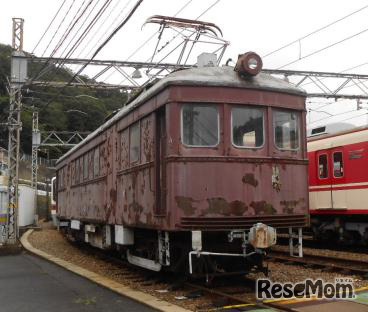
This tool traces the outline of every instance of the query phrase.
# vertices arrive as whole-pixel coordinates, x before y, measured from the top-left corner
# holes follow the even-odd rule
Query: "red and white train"
[[[310,211],[312,228],[317,237],[321,239],[337,239],[355,243],[359,242],[368,243],[368,127],[363,127],[332,133],[325,127],[321,127],[312,130],[312,134],[308,139],[309,177]]]

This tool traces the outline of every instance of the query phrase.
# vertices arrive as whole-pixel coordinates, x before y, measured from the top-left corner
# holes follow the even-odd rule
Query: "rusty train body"
[[[256,268],[263,270],[262,259],[266,249],[276,242],[276,228],[305,227],[309,224],[308,203],[308,168],[306,142],[305,107],[305,92],[286,82],[262,73],[252,76],[228,66],[185,69],[172,73],[143,92],[82,142],[57,161],[57,214],[66,232],[97,247],[116,249],[132,263],[153,270],[185,270],[193,274],[246,271]]]

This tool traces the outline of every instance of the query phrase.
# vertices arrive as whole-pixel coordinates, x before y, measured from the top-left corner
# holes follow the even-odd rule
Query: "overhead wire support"
[[[368,99],[368,90],[364,83],[368,83],[368,75],[344,73],[324,72],[304,71],[269,69],[263,69],[262,72],[286,78],[296,78],[294,84],[297,86],[306,86],[308,85],[317,87],[322,92],[308,91],[307,89],[307,96],[310,98],[323,98],[346,99]],[[349,86],[354,86],[361,91],[359,93],[355,93],[349,94],[340,92]],[[326,83],[321,81],[325,79],[332,79],[334,86],[328,86]]]
[[[19,159],[20,137],[20,133],[22,125],[21,120],[22,98],[22,87],[25,81],[27,73],[27,61],[23,59],[14,59],[14,56],[24,56],[23,49],[23,32],[24,20],[21,18],[13,18],[12,45],[13,50],[11,60],[11,77],[9,83],[9,115],[7,124],[8,128],[8,207],[6,217],[1,219],[0,226],[0,244],[15,244],[19,236],[17,219],[18,211],[18,177]]]

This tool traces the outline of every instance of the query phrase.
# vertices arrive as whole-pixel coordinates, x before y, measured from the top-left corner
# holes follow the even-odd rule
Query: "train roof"
[[[360,127],[356,127],[352,129],[346,130],[341,131],[336,133],[320,135],[317,137],[312,137],[308,138],[308,152],[316,151],[321,150],[328,149],[345,145],[359,143],[368,141],[368,126],[362,126]]]
[[[233,67],[226,66],[220,67],[201,67],[179,70],[168,75],[146,90],[142,92],[131,102],[126,106],[120,109],[113,117],[87,136],[84,140],[74,147],[60,158],[58,159],[57,164],[67,157],[80,147],[88,142],[131,111],[142,104],[156,94],[170,85],[183,86],[196,86],[223,87],[271,91],[297,95],[306,97],[306,92],[302,89],[288,82],[261,72],[255,76],[246,78],[240,77]]]
[[[331,123],[312,128],[308,128],[307,131],[307,137],[310,138],[319,137],[323,135],[329,135],[347,131],[354,129],[356,126],[350,123],[340,122],[334,122],[336,123]]]

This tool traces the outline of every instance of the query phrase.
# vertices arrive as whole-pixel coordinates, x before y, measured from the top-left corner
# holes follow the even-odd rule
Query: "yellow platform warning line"
[[[251,306],[256,306],[257,304],[255,303],[253,304],[243,304],[233,305],[217,307],[216,308],[208,309],[207,308],[202,310],[200,309],[195,311],[204,311],[208,312],[217,311],[227,310],[230,309],[243,308]]]
[[[304,298],[304,297],[289,299],[282,299],[266,300],[262,302],[268,303],[287,304],[301,303],[303,302],[319,300],[325,300],[322,298],[318,298],[315,296],[311,296],[311,298]],[[354,289],[354,293],[366,291],[368,290],[368,286],[363,287]]]
[[[364,287],[359,288],[353,290],[356,292],[360,292],[368,290],[368,286],[366,286]]]
[[[312,298],[304,298],[304,297],[289,299],[280,299],[268,300],[262,301],[265,303],[270,303],[285,304],[289,304],[303,302],[315,300],[317,300],[319,299],[314,296],[310,297]]]
[[[238,308],[250,306],[254,306],[257,304],[240,304],[236,305],[232,305],[220,307],[223,309],[229,309]]]
[[[321,299],[314,297],[310,297],[312,298],[301,298],[285,299],[273,300],[263,301],[266,303],[272,303],[283,304],[281,305],[286,304],[284,305],[289,304],[298,303],[312,301],[316,300],[320,300]]]

